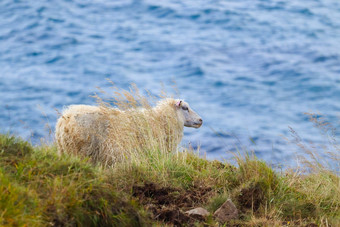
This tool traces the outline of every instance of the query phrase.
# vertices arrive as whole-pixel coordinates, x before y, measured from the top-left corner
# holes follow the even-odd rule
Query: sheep
[[[72,105],[63,111],[62,116],[57,120],[55,137],[59,153],[61,154],[66,152],[88,157],[95,163],[99,162],[105,165],[113,165],[116,161],[125,157],[134,152],[139,152],[158,149],[169,151],[175,151],[183,136],[183,126],[188,127],[199,128],[203,122],[200,116],[190,108],[189,104],[182,100],[170,98],[160,100],[155,107],[137,108],[131,108],[124,110],[103,106],[76,105]]]

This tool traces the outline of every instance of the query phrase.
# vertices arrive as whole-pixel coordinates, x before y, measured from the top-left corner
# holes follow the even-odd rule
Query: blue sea
[[[91,95],[98,91],[97,87],[108,90],[111,85],[106,79],[112,80],[119,88],[128,89],[132,82],[142,89],[158,95],[163,86],[171,93],[176,94],[172,87],[176,86],[180,94],[203,119],[205,124],[199,129],[186,128],[183,145],[197,147],[210,159],[227,160],[232,157],[230,151],[245,150],[254,151],[258,157],[272,164],[295,165],[300,151],[297,145],[291,143],[290,126],[306,142],[321,147],[327,142],[309,120],[305,112],[315,112],[324,116],[334,127],[338,127],[340,108],[340,0],[222,0],[218,1],[208,0],[113,0],[0,0],[0,132],[11,132],[38,144],[42,138],[52,141],[49,131],[53,131],[59,111],[69,104],[96,104]]]

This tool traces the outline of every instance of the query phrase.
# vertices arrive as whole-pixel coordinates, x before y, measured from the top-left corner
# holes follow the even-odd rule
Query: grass
[[[250,154],[236,156],[237,166],[217,161],[209,161],[198,156],[198,151],[183,148],[182,152],[165,150],[158,146],[149,146],[146,150],[137,145],[139,151],[111,166],[106,166],[93,162],[88,158],[82,158],[66,153],[59,156],[55,145],[34,146],[14,136],[0,134],[0,226],[154,226],[175,225],[220,226],[211,215],[205,220],[188,218],[183,212],[200,206],[207,208],[212,214],[225,201],[229,198],[234,202],[239,211],[239,219],[229,222],[226,226],[314,226],[340,226],[340,179],[337,171],[324,166],[316,159],[312,159],[314,165],[307,165],[306,169],[289,170],[279,173],[275,171],[263,161]],[[156,144],[162,141],[156,135],[148,137],[150,144]],[[127,96],[135,105],[142,102],[135,101],[128,91]],[[121,94],[119,98],[126,102]],[[308,154],[314,153],[307,149]]]
[[[119,191],[112,185],[108,177],[99,166],[94,166],[86,160],[81,160],[77,157],[67,156],[58,157],[55,146],[49,146],[33,147],[28,143],[12,136],[0,134],[0,226],[73,226],[78,225],[85,226],[117,226],[121,225],[130,226],[139,226],[147,223],[146,215],[141,206],[138,205],[134,199]]]
[[[155,217],[157,213],[165,212],[156,197],[156,193],[164,191],[165,199],[172,200],[179,204],[178,209],[184,211],[201,205],[213,213],[228,197],[233,200],[240,212],[240,219],[234,222],[240,225],[282,225],[287,222],[296,225],[306,225],[312,223],[322,226],[336,226],[340,224],[340,177],[331,171],[324,171],[302,174],[288,171],[282,174],[278,174],[262,161],[250,156],[239,158],[237,167],[215,161],[207,161],[191,151],[176,153],[148,153],[141,159],[118,164],[110,168],[103,168],[86,160],[67,154],[58,157],[55,146],[46,146],[34,147],[21,139],[8,135],[0,135],[0,226],[7,226],[105,226],[147,226],[151,224],[175,224],[174,220],[170,219],[166,216],[159,218]],[[154,196],[147,196],[147,184],[153,184]],[[211,218],[205,224],[214,226],[218,224]],[[157,207],[153,210],[148,208],[153,202]],[[139,194],[135,192],[137,186],[143,191]],[[170,207],[174,205],[170,202],[162,204]]]

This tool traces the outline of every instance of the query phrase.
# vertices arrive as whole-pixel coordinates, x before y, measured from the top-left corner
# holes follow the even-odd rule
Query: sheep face
[[[199,128],[202,124],[203,122],[201,117],[194,111],[190,108],[189,104],[181,100],[178,100],[175,105],[177,112],[178,116],[184,121],[184,126],[188,127]]]

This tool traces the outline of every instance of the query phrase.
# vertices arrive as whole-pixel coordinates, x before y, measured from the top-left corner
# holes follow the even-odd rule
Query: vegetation
[[[152,223],[184,224],[199,221],[187,219],[184,215],[173,215],[177,212],[182,212],[198,206],[203,206],[214,212],[227,198],[231,198],[240,211],[240,219],[233,222],[234,224],[249,225],[281,225],[288,222],[294,225],[304,225],[312,223],[324,226],[336,226],[340,224],[340,178],[334,173],[326,170],[304,174],[293,172],[278,174],[263,162],[253,157],[238,158],[238,168],[215,161],[208,161],[188,150],[176,153],[149,152],[141,159],[118,164],[110,169],[91,164],[88,160],[66,154],[59,157],[54,146],[32,147],[29,143],[8,135],[0,135],[0,226],[76,226],[146,226]],[[217,225],[211,217],[205,224]]]
[[[49,147],[43,146],[34,148],[28,143],[12,136],[6,135],[0,135],[0,226],[74,226],[75,224],[105,226],[110,226],[120,223],[126,226],[136,226],[145,224],[147,219],[145,213],[132,197],[127,197],[113,186],[110,182],[109,176],[98,166],[94,166],[85,160],[81,160],[77,157],[67,156],[59,157],[54,146]]]
[[[67,154],[58,155],[55,145],[44,145],[35,147],[19,138],[9,135],[0,135],[0,226],[122,226],[179,225],[218,226],[212,215],[205,220],[194,219],[183,212],[199,206],[206,207],[212,214],[229,197],[239,210],[240,218],[225,224],[239,226],[340,226],[340,179],[337,171],[324,166],[316,159],[311,160],[317,162],[305,169],[289,170],[278,174],[264,162],[251,155],[236,155],[237,165],[233,166],[219,161],[210,161],[199,157],[198,151],[183,148],[182,152],[170,152],[155,146],[144,150],[139,148],[138,152],[111,166],[104,166],[99,163],[94,163],[88,158],[83,158]],[[150,143],[158,144],[160,138],[149,137]]]

